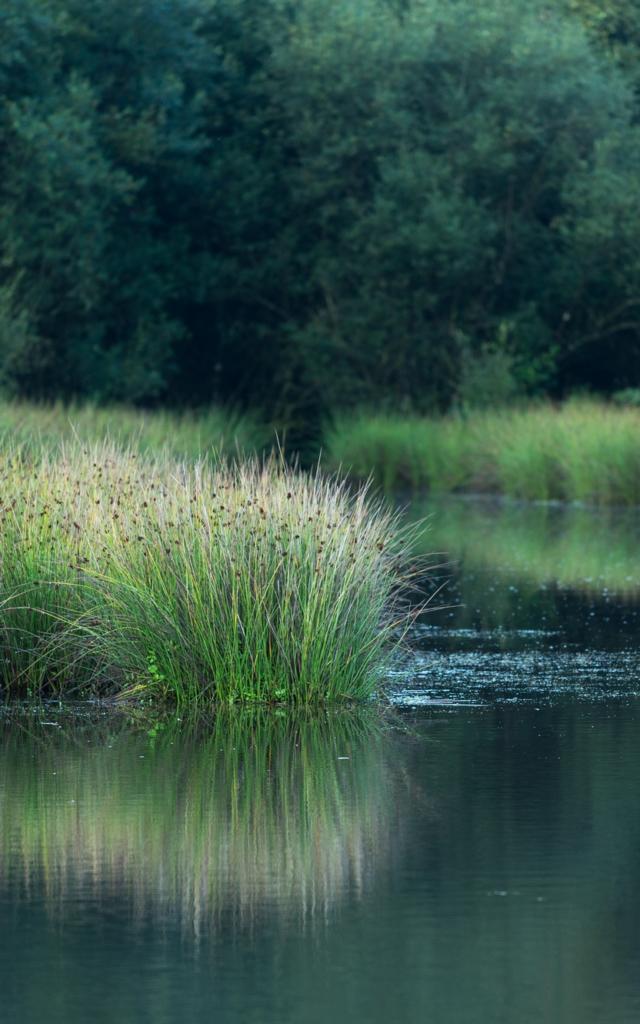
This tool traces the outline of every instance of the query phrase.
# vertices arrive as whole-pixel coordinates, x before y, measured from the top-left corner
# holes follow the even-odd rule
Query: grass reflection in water
[[[640,520],[636,511],[606,510],[566,506],[534,505],[483,499],[451,498],[412,505],[411,512],[416,519],[430,515],[430,528],[422,542],[431,551],[441,551],[454,561],[462,561],[467,569],[497,571],[508,570],[532,585],[539,586],[552,583],[589,594],[608,590],[622,596],[632,596],[640,593]]]
[[[108,722],[83,728],[60,719],[60,727],[4,725],[0,748],[0,881],[29,901],[43,896],[51,914],[72,899],[92,905],[118,897],[130,897],[134,914],[178,916],[183,930],[198,934],[215,926],[221,914],[231,912],[238,923],[254,923],[262,908],[310,919],[327,915],[346,892],[365,892],[377,868],[387,858],[392,831],[397,839],[393,809],[397,778],[390,769],[388,730],[377,714],[361,712],[285,715],[250,711],[218,714],[206,735],[175,725],[140,731]]]

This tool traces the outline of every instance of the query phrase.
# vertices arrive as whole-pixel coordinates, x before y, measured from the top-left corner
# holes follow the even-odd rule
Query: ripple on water
[[[395,672],[390,673],[389,697],[394,704],[401,706],[419,706],[427,704],[468,704],[472,702],[526,702],[572,696],[577,699],[590,701],[632,699],[640,697],[640,651],[613,651],[571,649],[568,645],[561,649],[485,650],[481,649],[447,650],[414,650]]]
[[[424,639],[428,640],[434,638],[443,639],[475,639],[492,641],[507,636],[514,638],[533,639],[554,637],[560,635],[560,631],[556,629],[528,628],[523,628],[504,630],[498,630],[490,628],[448,627],[437,625],[430,625],[419,623],[414,628],[413,635],[416,640]]]

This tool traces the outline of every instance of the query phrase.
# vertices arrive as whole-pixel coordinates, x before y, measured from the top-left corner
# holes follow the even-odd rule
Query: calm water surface
[[[234,715],[195,730],[178,721],[156,729],[94,709],[27,708],[0,717],[0,1021],[12,1024],[111,1022],[254,1022],[258,1024],[428,1021],[432,1024],[636,1024],[640,1019],[640,649],[638,642],[640,570],[636,517],[466,501],[438,506],[429,545],[458,559],[439,575],[449,581],[415,631],[412,648],[390,681],[393,712],[314,716]]]

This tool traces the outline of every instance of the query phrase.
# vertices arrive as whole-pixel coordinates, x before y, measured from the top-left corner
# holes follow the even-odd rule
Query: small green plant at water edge
[[[166,678],[159,668],[155,651],[150,651],[147,657],[147,674],[152,686],[159,690],[166,681]]]

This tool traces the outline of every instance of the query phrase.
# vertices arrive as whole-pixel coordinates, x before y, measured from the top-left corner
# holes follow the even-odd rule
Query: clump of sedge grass
[[[405,566],[409,539],[399,528],[397,516],[369,500],[363,489],[353,495],[339,480],[298,473],[278,461],[242,463],[234,466],[178,463],[167,456],[151,459],[103,445],[88,450],[74,444],[51,456],[5,458],[3,487],[13,498],[1,514],[2,604],[0,608],[4,686],[9,692],[68,692],[89,686],[133,697],[152,697],[193,705],[233,701],[310,703],[368,697],[379,687],[389,653],[409,620],[403,596],[411,578]]]
[[[62,455],[54,460],[42,450],[36,463],[27,457],[24,450],[0,453],[0,486],[3,499],[0,503],[0,683],[4,692],[34,695],[47,689],[56,689],[76,676],[74,668],[80,653],[74,640],[73,624],[87,612],[78,584],[78,573],[96,543],[87,543],[90,534],[95,539],[100,534],[99,511],[92,504],[93,489],[85,471],[79,476],[70,460]],[[89,661],[86,645],[81,653],[85,672]]]
[[[406,617],[399,604],[403,584],[402,549],[394,516],[368,505],[363,491],[352,498],[343,485],[318,475],[302,476],[275,462],[211,471],[205,466],[183,467],[171,477],[153,472],[132,498],[111,538],[108,569],[91,577],[100,599],[100,635],[104,637],[106,659],[135,682],[130,692],[155,690],[180,702],[265,701],[311,702],[366,698],[379,685],[387,648]],[[157,501],[144,498],[156,490]]]

